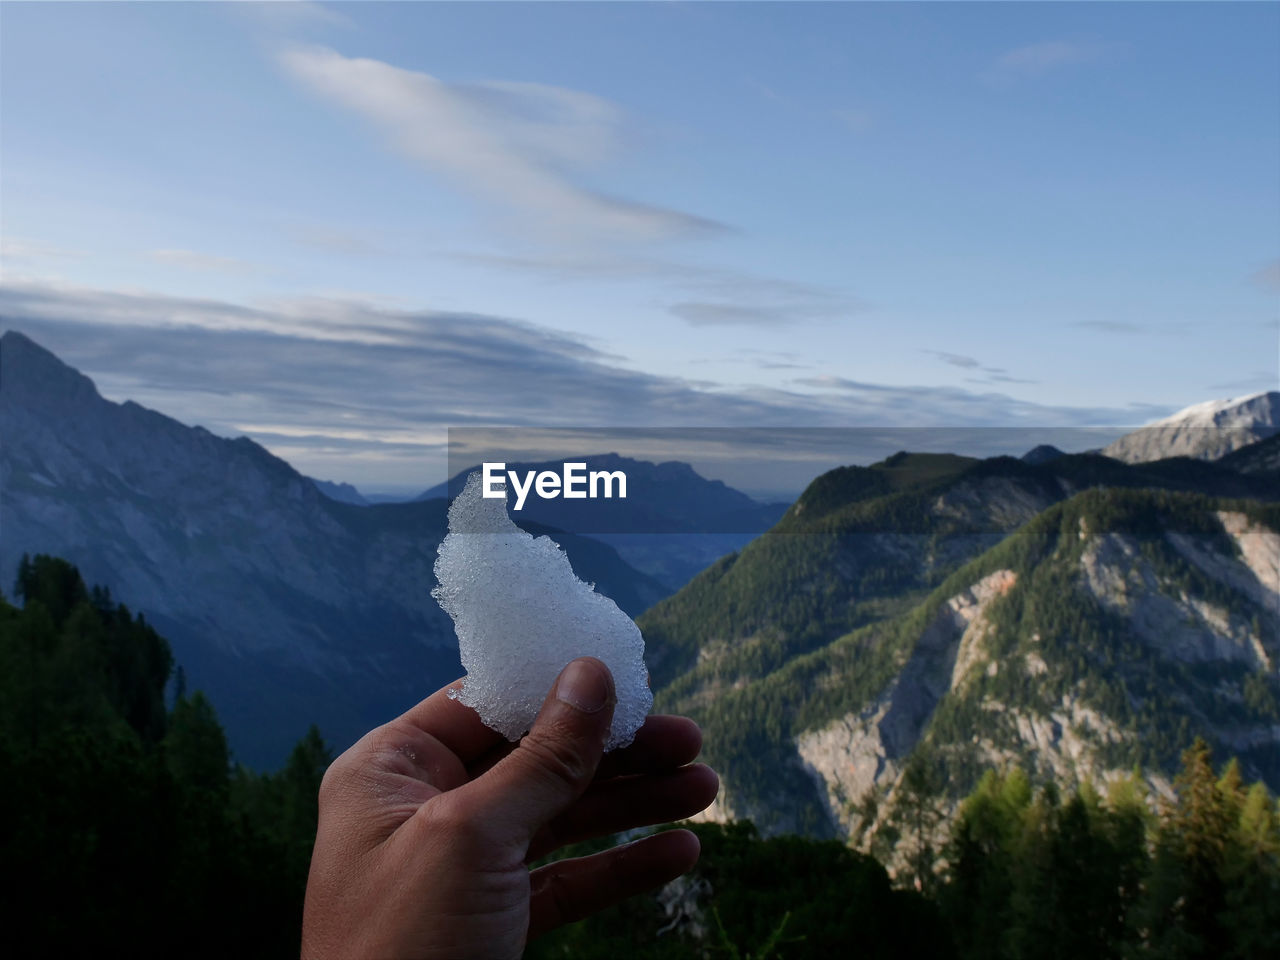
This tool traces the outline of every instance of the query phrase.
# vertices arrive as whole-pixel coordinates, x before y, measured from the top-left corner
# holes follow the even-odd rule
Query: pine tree
[[[1240,789],[1235,823],[1223,868],[1223,879],[1226,889],[1226,901],[1222,924],[1230,931],[1232,947],[1227,956],[1238,959],[1280,956],[1280,817],[1265,785],[1259,782],[1246,790]]]
[[[890,824],[899,837],[896,851],[906,867],[899,875],[905,875],[912,887],[918,891],[931,893],[936,887],[934,869],[938,854],[935,843],[935,833],[945,814],[941,801],[942,783],[923,755],[918,753],[908,762],[898,789],[897,800]]]
[[[966,958],[998,957],[1007,954],[1006,940],[1011,920],[1012,874],[1015,840],[1021,828],[1023,814],[1031,800],[1031,788],[1025,773],[1016,768],[1003,777],[992,770],[984,775],[975,791],[964,802],[953,828],[947,856],[947,885],[942,897],[943,909],[951,924],[959,956]]]
[[[1163,815],[1156,839],[1156,850],[1140,915],[1147,945],[1161,958],[1188,958],[1226,955],[1229,936],[1220,919],[1226,905],[1226,890],[1222,874],[1232,827],[1228,804],[1214,774],[1209,746],[1199,737],[1182,755],[1182,768],[1175,782],[1177,802]]]

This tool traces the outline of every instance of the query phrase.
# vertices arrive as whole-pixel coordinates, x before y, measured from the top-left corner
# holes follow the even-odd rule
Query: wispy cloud
[[[11,236],[0,238],[0,260],[10,265],[16,262],[25,266],[54,260],[77,259],[87,255],[84,251],[68,248],[38,240]]]
[[[977,384],[1039,384],[1038,380],[1014,377],[1004,373],[998,372],[992,372],[983,377],[966,378],[966,382]]]
[[[1182,321],[1159,323],[1147,323],[1128,321],[1106,320],[1082,320],[1069,322],[1071,327],[1110,334],[1127,335],[1144,335],[1175,336],[1187,334],[1191,327],[1190,323]]]
[[[1125,321],[1099,320],[1072,321],[1071,326],[1081,329],[1093,330],[1099,332],[1123,334],[1139,334],[1147,331],[1147,325]]]
[[[754,362],[759,369],[770,370],[789,370],[812,369],[814,365],[806,363],[799,363],[791,361],[778,361],[763,359],[759,359]]]
[[[272,2],[246,2],[226,4],[225,9],[235,16],[247,17],[257,24],[279,32],[290,32],[309,27],[338,27],[349,28],[353,26],[353,21],[339,10],[337,5],[317,2],[313,0],[272,0]]]
[[[371,255],[385,252],[380,245],[361,232],[335,226],[319,224],[294,224],[284,228],[284,233],[296,243],[327,253],[343,255]]]
[[[947,364],[965,369],[976,369],[982,366],[975,358],[941,351],[929,350],[924,350],[923,352],[936,356]]]
[[[1005,368],[986,365],[973,357],[949,352],[925,349],[920,352],[936,357],[946,364],[982,375],[966,378],[966,382],[978,384],[1033,384],[1039,381],[1010,376]]]
[[[723,302],[686,301],[673,304],[668,308],[669,312],[693,326],[778,326],[806,320],[830,316],[839,311],[831,305],[813,302],[762,306]]]
[[[818,284],[705,265],[634,256],[530,256],[466,253],[442,254],[461,263],[500,270],[525,272],[555,281],[639,281],[662,284],[686,294],[666,308],[673,314],[694,326],[770,326],[850,315],[866,311],[867,304],[848,292]]]
[[[439,255],[462,262],[502,270],[516,270],[559,281],[591,280],[658,281],[723,296],[738,292],[757,297],[852,299],[848,293],[822,285],[704,264],[630,255],[518,255],[465,252],[447,252]]]
[[[214,272],[242,275],[258,272],[260,268],[255,264],[239,258],[211,254],[185,249],[157,249],[150,252],[151,259],[163,264],[201,272]]]
[[[1234,394],[1240,394],[1263,390],[1275,390],[1280,389],[1280,374],[1275,370],[1268,371],[1259,370],[1248,376],[1242,378],[1224,382],[1213,383],[1206,386],[1206,390],[1222,391]]]
[[[1254,273],[1251,278],[1252,282],[1266,290],[1273,292],[1280,292],[1280,258],[1265,265]]]
[[[875,115],[869,110],[857,108],[845,108],[832,111],[833,117],[845,128],[852,132],[860,134],[870,132],[875,122]]]
[[[788,104],[790,101],[776,90],[773,86],[767,84],[752,77],[745,77],[744,82],[762,97],[772,103],[779,104]]]
[[[1109,49],[1108,44],[1063,40],[1054,40],[1027,44],[1008,51],[996,59],[983,74],[984,79],[993,83],[1006,83],[1014,80],[1040,76],[1065,67],[1097,60]]]
[[[400,153],[525,217],[538,226],[569,237],[588,235],[621,240],[650,239],[723,228],[707,218],[600,193],[579,182],[581,172],[606,160],[616,148],[621,111],[609,101],[584,92],[538,83],[497,81],[475,84],[455,84],[373,59],[348,57],[324,47],[296,47],[283,52],[279,60],[288,73],[316,94],[371,121]]]
[[[876,411],[876,418],[863,421],[869,424],[888,423],[906,426],[929,426],[935,423],[948,422],[946,418],[936,419],[936,411],[951,409],[956,413],[949,422],[957,426],[1022,426],[1089,427],[1116,424],[1138,424],[1169,413],[1172,408],[1147,404],[1132,404],[1125,408],[1075,408],[1053,407],[1014,399],[995,391],[977,392],[960,387],[942,386],[909,386],[878,384],[831,375],[797,378],[792,384],[820,391],[854,407],[864,407]],[[998,407],[1002,413],[983,423],[981,417],[971,417],[989,404]]]

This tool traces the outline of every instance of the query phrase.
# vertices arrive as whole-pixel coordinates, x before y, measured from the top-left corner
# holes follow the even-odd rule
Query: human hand
[[[304,960],[328,958],[519,958],[528,939],[674,879],[694,866],[700,850],[696,835],[684,830],[667,831],[584,858],[561,860],[531,871],[527,864],[567,844],[628,829],[687,817],[708,806],[718,791],[718,777],[705,765],[691,763],[701,747],[701,733],[693,722],[682,717],[650,716],[630,746],[601,757],[617,696],[607,667],[595,658],[579,658],[564,668],[529,733],[515,746],[482,724],[476,712],[452,699],[444,687],[395,720],[370,732],[330,765],[320,788],[319,824],[306,893],[302,945]]]

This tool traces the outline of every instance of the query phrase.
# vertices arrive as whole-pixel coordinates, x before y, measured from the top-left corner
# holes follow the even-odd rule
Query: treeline
[[[316,822],[316,793],[330,754],[314,728],[298,745],[281,771],[263,776],[232,764],[224,731],[206,697],[183,691],[180,672],[170,687],[173,659],[166,640],[101,588],[87,589],[74,566],[44,556],[23,560],[15,588],[21,608],[0,598],[0,819],[7,893],[0,900],[0,922],[7,955],[169,957],[296,956],[299,948],[302,898]]]
[[[1265,958],[1280,956],[1280,808],[1262,783],[1246,787],[1234,762],[1216,773],[1207,747],[1199,741],[1185,752],[1173,799],[1152,802],[1138,777],[1112,785],[1105,796],[1090,787],[1063,796],[1051,785],[1036,789],[1020,771],[985,775],[939,841],[940,807],[923,768],[911,802],[892,821],[896,883],[879,860],[841,844],[790,836],[761,839],[750,824],[698,825],[704,852],[697,870],[653,897],[639,897],[530,945],[529,957],[797,959],[852,955],[869,958],[1089,958]],[[264,776],[233,764],[215,712],[203,695],[184,691],[167,644],[151,627],[60,560],[40,557],[22,563],[16,590],[21,607],[0,599],[0,852],[11,881],[0,906],[7,955],[297,956],[303,892],[315,827],[316,793],[330,754],[315,729],[299,743],[283,770]]]
[[[1154,812],[1143,782],[1136,776],[1111,786],[1105,798],[1089,785],[1065,797],[1051,784],[1034,791],[1023,773],[986,774],[953,822],[940,876],[920,878],[938,901],[960,958],[1085,958],[1187,958],[1260,958],[1280,956],[1280,808],[1261,782],[1245,787],[1234,759],[1217,776],[1206,744],[1199,739],[1183,755],[1173,800],[1157,799]]]
[[[702,854],[695,870],[664,889],[657,897],[636,897],[588,919],[553,932],[529,945],[526,960],[570,959],[581,960],[701,960],[707,958],[754,960],[857,957],[861,960],[900,960],[917,957],[942,960],[953,955],[950,936],[936,904],[914,890],[895,888],[881,863],[836,841],[817,841],[790,834],[763,840],[749,821],[727,824],[697,824],[692,827],[702,842]],[[581,856],[597,845],[585,845],[562,853]]]
[[[1280,807],[1261,782],[1246,788],[1234,760],[1216,775],[1207,746],[1200,740],[1185,752],[1173,799],[1152,802],[1138,776],[1113,784],[1105,796],[1088,786],[1063,797],[1051,783],[1035,790],[1023,772],[988,773],[961,806],[943,844],[934,845],[939,809],[924,797],[895,822],[897,884],[878,860],[833,841],[821,842],[786,836],[761,840],[749,824],[694,826],[703,841],[703,858],[694,872],[661,898],[639,898],[543,939],[529,952],[532,957],[773,960],[858,956],[868,958],[930,957],[936,960],[1272,960],[1280,955]]]

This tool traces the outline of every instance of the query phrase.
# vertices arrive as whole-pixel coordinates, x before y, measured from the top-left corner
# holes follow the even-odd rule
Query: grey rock
[[[1188,407],[1172,416],[1143,427],[1118,439],[1103,449],[1104,455],[1130,463],[1137,463],[1177,457],[1216,460],[1234,451],[1280,432],[1280,392],[1270,391],[1246,397],[1206,402]]]

